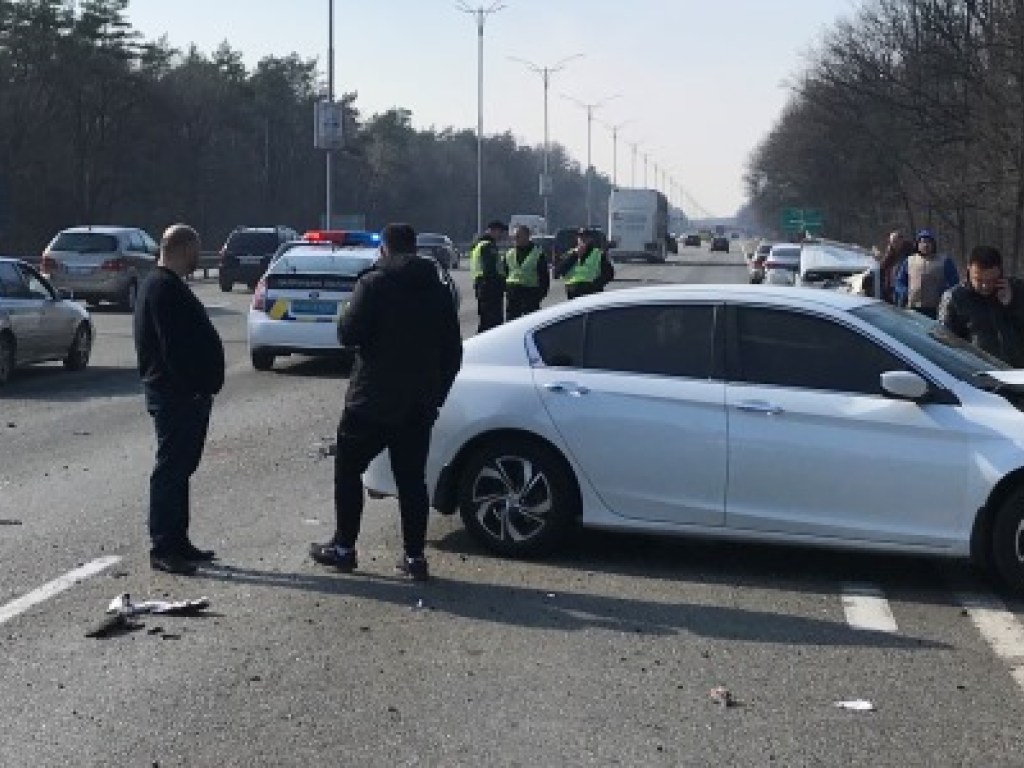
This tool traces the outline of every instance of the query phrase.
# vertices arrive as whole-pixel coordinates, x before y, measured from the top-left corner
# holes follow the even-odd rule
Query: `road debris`
[[[833,703],[835,707],[849,711],[864,712],[873,712],[877,711],[875,706],[871,701],[863,699],[856,699],[854,700],[838,701]]]
[[[22,520],[10,519],[0,519],[0,526],[22,526]]]
[[[731,692],[725,686],[718,686],[710,690],[709,695],[713,702],[724,708],[728,708],[736,706],[738,702],[734,698]]]
[[[211,606],[209,598],[204,597],[194,600],[173,601],[153,600],[136,603],[132,602],[129,593],[122,593],[113,599],[107,609],[107,614],[113,614],[133,616],[150,613],[154,614],[180,616],[195,616]]]
[[[121,614],[107,615],[102,621],[101,621],[86,632],[85,636],[89,638],[95,638],[100,639],[130,633],[144,628],[144,624],[132,620],[130,616]]]

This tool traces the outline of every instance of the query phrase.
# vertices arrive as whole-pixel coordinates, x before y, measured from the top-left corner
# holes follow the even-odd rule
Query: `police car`
[[[338,319],[349,303],[358,277],[373,267],[379,257],[380,234],[362,231],[317,230],[305,233],[301,239],[282,245],[256,288],[248,314],[247,335],[252,365],[258,371],[272,370],[276,357],[294,354],[313,356],[350,356],[352,351],[339,344],[337,332]],[[435,261],[440,281],[448,286],[458,308],[460,293],[444,267]]]

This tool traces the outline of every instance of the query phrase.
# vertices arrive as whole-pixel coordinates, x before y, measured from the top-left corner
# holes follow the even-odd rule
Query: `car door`
[[[723,382],[717,372],[716,306],[708,304],[655,304],[594,310],[542,329],[533,337],[542,363],[534,367],[534,378],[540,397],[577,465],[609,509],[622,517],[667,523],[718,526],[723,525],[727,441]]]
[[[70,346],[73,330],[69,325],[69,315],[62,308],[52,288],[33,268],[26,264],[19,264],[18,268],[38,315],[38,330],[39,334],[37,348],[40,355],[44,357],[51,357],[64,354]]]
[[[968,463],[968,436],[956,406],[923,404],[885,397],[879,384],[882,371],[913,369],[889,350],[838,317],[793,309],[738,305],[729,309],[727,391],[729,433],[729,482],[726,500],[727,525],[731,528],[859,541],[936,545],[953,532],[963,509]]]
[[[16,360],[20,363],[34,361],[44,356],[41,325],[42,321],[41,302],[33,297],[17,263],[13,262],[0,262],[0,305],[7,316],[15,338]]]

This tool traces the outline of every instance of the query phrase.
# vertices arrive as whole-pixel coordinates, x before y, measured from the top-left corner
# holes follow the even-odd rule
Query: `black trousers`
[[[500,325],[504,322],[504,286],[478,281],[474,288],[477,299],[479,319],[478,334]]]
[[[516,286],[508,286],[506,290],[507,300],[506,319],[511,320],[540,309],[543,298],[540,288]]]
[[[191,398],[172,397],[146,392],[147,409],[154,421],[157,440],[156,461],[150,480],[149,529],[152,554],[160,556],[174,554],[187,544],[190,518],[190,478],[200,464],[208,429],[212,406],[212,398],[207,396]]]
[[[387,424],[369,420],[346,409],[339,422],[335,460],[335,504],[337,524],[334,543],[348,549],[355,546],[360,530],[364,505],[364,490],[361,477],[373,459],[386,448],[389,452],[391,466],[398,491],[404,549],[407,557],[423,557],[429,510],[429,501],[425,480],[425,470],[432,426],[436,416],[434,412],[416,414],[397,424]]]

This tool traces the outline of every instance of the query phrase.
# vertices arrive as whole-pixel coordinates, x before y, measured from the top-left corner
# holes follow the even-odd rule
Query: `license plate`
[[[294,300],[291,303],[291,312],[296,315],[309,315],[332,316],[337,315],[338,303],[334,301]]]

